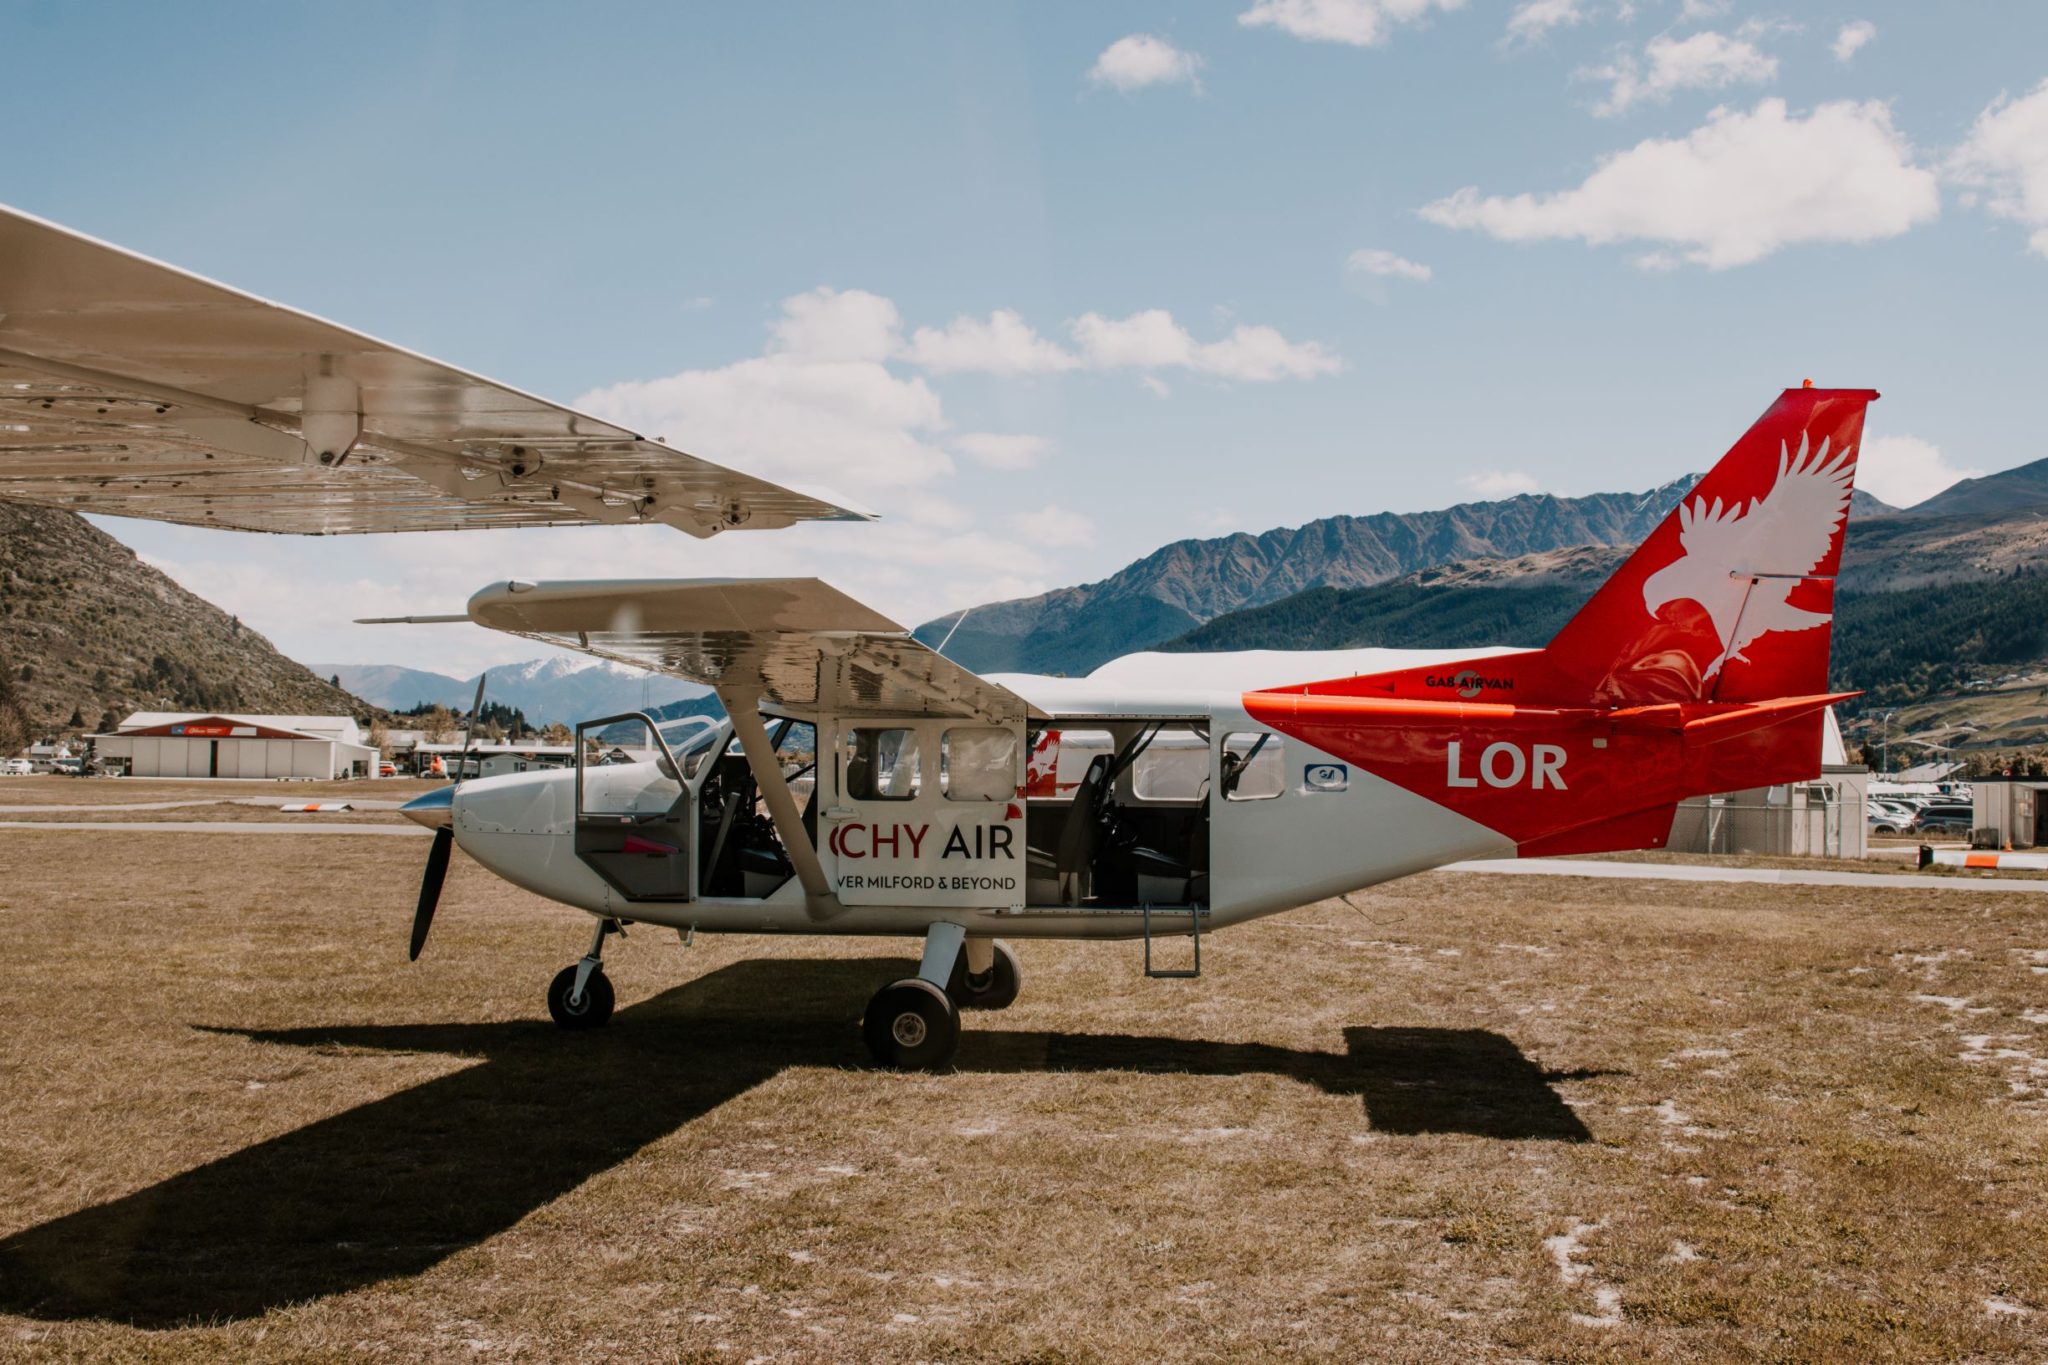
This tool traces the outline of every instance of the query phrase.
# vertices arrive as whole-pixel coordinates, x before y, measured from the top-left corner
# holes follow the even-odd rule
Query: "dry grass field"
[[[1143,980],[1136,946],[1022,945],[1026,991],[1011,1011],[970,1016],[955,1075],[912,1078],[867,1070],[856,1021],[872,989],[907,970],[908,941],[699,939],[639,929],[607,949],[621,1009],[606,1031],[565,1035],[544,1020],[543,985],[583,949],[586,924],[457,860],[426,957],[408,967],[404,941],[425,840],[0,830],[0,1019],[0,1356],[43,1359],[1191,1360],[2042,1359],[2048,1342],[2048,896],[1431,875],[1213,937],[1200,982]]]

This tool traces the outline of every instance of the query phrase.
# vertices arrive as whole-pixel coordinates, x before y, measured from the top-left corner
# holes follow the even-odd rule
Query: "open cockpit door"
[[[643,713],[626,713],[583,721],[575,728],[574,813],[575,853],[625,899],[635,901],[686,901],[692,898],[693,807],[691,785],[655,722]],[[657,756],[654,774],[635,781],[605,781],[603,758],[618,750],[621,739],[637,747],[650,743]]]

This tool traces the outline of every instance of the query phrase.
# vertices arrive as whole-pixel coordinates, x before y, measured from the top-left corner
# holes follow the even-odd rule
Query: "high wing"
[[[784,579],[636,580],[498,583],[479,591],[468,601],[468,619],[490,628],[724,689],[757,694],[773,705],[843,716],[928,716],[979,719],[995,725],[1045,717],[1019,695],[973,673],[911,638],[909,630],[816,578]]]
[[[246,530],[318,534],[576,524],[663,523],[701,537],[729,528],[777,529],[804,520],[867,520],[871,514],[725,468],[570,409],[0,206],[0,497],[83,511]]]

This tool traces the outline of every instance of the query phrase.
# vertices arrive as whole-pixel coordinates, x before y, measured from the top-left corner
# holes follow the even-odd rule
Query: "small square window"
[[[846,732],[842,790],[847,798],[858,801],[909,801],[917,795],[920,783],[918,737],[914,730],[903,728],[860,728]]]
[[[1224,736],[1221,749],[1220,786],[1226,799],[1239,801],[1271,799],[1280,796],[1285,784],[1285,763],[1281,736],[1267,732],[1239,732]]]
[[[1131,762],[1131,793],[1138,801],[1196,801],[1204,795],[1209,777],[1209,746],[1206,737],[1186,726],[1167,726],[1160,729]]]
[[[1008,801],[1017,794],[1016,768],[1018,745],[1016,733],[1008,729],[991,727],[959,727],[946,730],[942,739],[941,764],[941,789],[950,800],[968,802]]]

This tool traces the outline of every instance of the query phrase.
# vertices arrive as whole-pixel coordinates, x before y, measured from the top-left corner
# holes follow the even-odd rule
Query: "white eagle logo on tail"
[[[1768,632],[1802,630],[1827,624],[1831,616],[1790,605],[1792,590],[1824,560],[1847,513],[1856,458],[1855,446],[1845,446],[1831,457],[1826,441],[1813,453],[1805,437],[1796,455],[1784,444],[1775,484],[1761,497],[1745,505],[1700,497],[1679,507],[1681,557],[1644,580],[1644,604],[1653,617],[1669,602],[1691,599],[1707,612],[1723,648],[1702,673],[1702,681],[1716,675],[1729,660],[1745,659],[1744,647]]]

